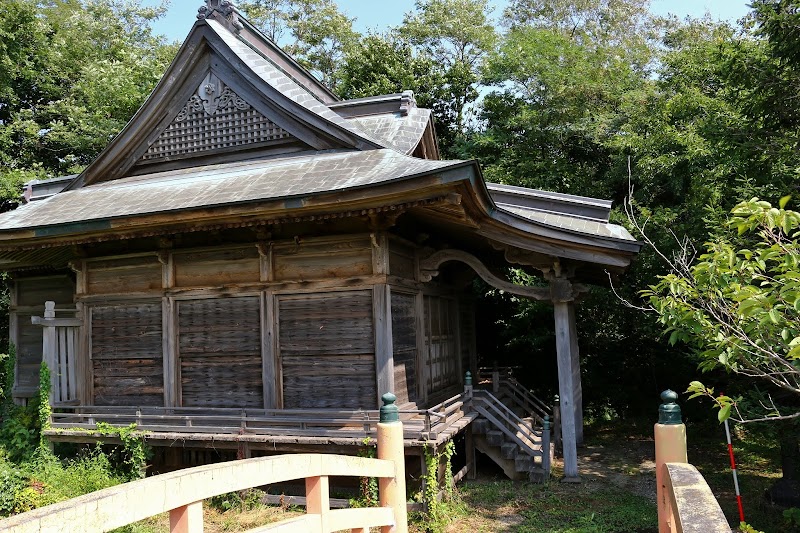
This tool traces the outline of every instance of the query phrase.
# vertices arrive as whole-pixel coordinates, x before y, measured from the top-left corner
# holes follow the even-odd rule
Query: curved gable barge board
[[[207,71],[210,65],[205,45],[196,30],[199,23],[195,23],[189,39],[184,42],[173,61],[161,79],[142,105],[123,128],[100,153],[62,192],[77,189],[98,182],[121,177],[126,169],[136,161],[132,159],[126,167],[125,159],[132,145],[140,145],[155,131],[162,132],[177,114],[204,77],[201,73]],[[187,85],[182,91],[174,92],[168,101],[167,97],[174,89],[183,84]],[[174,113],[170,113],[169,109],[174,109]],[[189,89],[193,84],[195,89]]]
[[[123,177],[172,121],[209,71],[215,71],[225,82],[230,82],[253,107],[290,133],[318,149],[330,148],[332,145],[360,150],[382,148],[380,144],[309,109],[279,91],[269,82],[268,78],[283,78],[294,91],[306,91],[247,46],[250,54],[261,61],[263,70],[271,70],[267,76],[258,75],[229,45],[219,32],[228,32],[214,21],[197,21],[172,63],[153,91],[131,120],[90,165],[63,190],[73,190],[96,183]],[[213,53],[220,58],[219,64],[212,69]],[[244,47],[240,39],[230,35],[229,40],[234,39]],[[329,109],[314,99],[324,110]],[[313,136],[312,130],[320,133]],[[330,115],[339,116],[329,110]]]
[[[304,87],[324,104],[331,104],[340,101],[339,97],[301,65],[285,52],[276,44],[260,32],[239,12],[239,20],[243,27],[238,34],[251,45],[262,53],[293,80]]]
[[[207,23],[209,28],[214,31],[233,56],[232,61],[236,61],[244,67],[244,72],[253,74],[257,80],[265,82],[271,89],[298,106],[298,110],[305,114],[315,115],[331,128],[338,129],[338,133],[353,138],[352,147],[357,149],[382,148],[387,148],[362,131],[355,127],[347,120],[341,117],[317,99],[304,87],[296,82],[258,50],[242,38],[227,31],[223,25],[210,19]],[[252,65],[245,62],[245,58],[250,58]]]

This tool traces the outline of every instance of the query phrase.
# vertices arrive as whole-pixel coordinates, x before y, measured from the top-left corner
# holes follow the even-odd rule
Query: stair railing
[[[511,440],[516,443],[527,453],[532,456],[542,456],[542,451],[536,449],[536,437],[541,437],[543,432],[538,432],[526,421],[520,418],[491,393],[485,390],[473,391],[473,408],[502,432]],[[515,430],[519,430],[525,438],[521,439]]]

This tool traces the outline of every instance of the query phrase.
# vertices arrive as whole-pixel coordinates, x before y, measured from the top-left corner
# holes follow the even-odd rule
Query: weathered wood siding
[[[93,376],[93,397],[95,405],[160,406],[164,404],[163,356],[162,349],[162,305],[159,301],[90,307],[91,325],[91,353]]]
[[[275,244],[273,269],[275,281],[298,281],[317,280],[367,275],[373,273],[372,264],[371,242],[367,235],[344,239],[317,239],[292,243]]]
[[[457,324],[458,314],[457,304],[454,299],[433,295],[424,295],[424,319],[425,331],[424,335],[426,372],[427,380],[426,386],[429,397],[442,392],[460,383],[459,369],[458,336],[458,328]]]
[[[95,259],[86,261],[86,288],[88,294],[115,294],[147,292],[153,290],[159,290],[162,286],[162,267],[154,253],[148,255],[116,258],[110,259]]]
[[[256,296],[178,301],[178,355],[180,364],[181,405],[193,407],[263,407],[260,298]]]
[[[473,300],[464,299],[459,301],[460,327],[460,332],[461,340],[460,344],[461,356],[461,368],[462,372],[471,371],[474,377],[477,372],[477,346],[476,348],[477,336],[475,318],[475,305]]]
[[[283,404],[284,408],[375,408],[376,399],[375,362],[373,324],[372,290],[365,290],[277,296],[278,306],[278,344],[282,370]]]
[[[16,377],[14,397],[31,397],[38,387],[40,366],[42,359],[43,337],[43,327],[31,323],[31,316],[43,316],[45,300],[56,301],[56,309],[65,309],[74,308],[74,296],[75,286],[70,276],[66,275],[41,277],[20,278],[15,281],[11,289],[12,293],[10,311],[10,341],[15,344],[17,356]],[[61,312],[58,316],[70,316]]]
[[[249,282],[258,282],[260,277],[259,253],[254,244],[246,247],[229,249],[179,252],[173,254],[175,287],[210,287]]]
[[[416,279],[416,265],[415,250],[410,246],[392,239],[389,242],[389,271],[390,275],[411,280]]]
[[[393,289],[391,295],[392,333],[394,364],[394,392],[398,399],[398,403],[417,402],[417,333],[415,313],[416,299],[414,294],[398,292]]]

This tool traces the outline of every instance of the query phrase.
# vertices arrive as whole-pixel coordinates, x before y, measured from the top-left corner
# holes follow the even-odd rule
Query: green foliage
[[[121,442],[121,448],[116,448],[113,453],[116,465],[115,469],[118,476],[128,481],[145,478],[147,460],[150,455],[150,448],[145,444],[144,432],[138,430],[135,423],[122,427],[113,426],[103,422],[97,422],[95,431],[101,436],[118,438]]]
[[[43,360],[40,366],[40,374],[38,394],[38,407],[39,447],[43,449],[49,449],[49,443],[44,431],[50,427],[51,411],[50,401],[51,383],[51,378],[50,371],[46,363]]]
[[[17,203],[20,184],[28,180],[57,176],[80,170],[118,133],[148,95],[176,51],[150,32],[150,22],[162,14],[165,7],[142,7],[128,0],[70,0],[39,4],[25,0],[12,0],[0,14],[0,161],[0,208],[7,209]]]
[[[764,417],[800,416],[800,347],[800,213],[784,209],[789,199],[784,197],[777,208],[756,198],[737,205],[725,226],[726,232],[706,244],[706,250],[694,264],[676,263],[676,271],[660,277],[658,283],[643,291],[670,334],[670,343],[687,342],[699,352],[701,370],[710,370],[718,367],[758,380],[771,390],[776,399],[785,401],[796,414],[785,414],[774,401],[760,402]],[[714,397],[714,391],[694,381],[688,389],[694,396],[706,395],[714,398],[719,409],[720,422],[730,416],[732,408],[741,404],[741,399],[735,400],[727,396]]]
[[[422,502],[424,507],[423,520],[426,531],[437,533],[444,531],[451,517],[448,512],[450,507],[448,503],[457,500],[452,478],[451,459],[455,451],[454,442],[450,439],[438,453],[426,446],[424,450],[424,457],[426,469],[423,484]],[[445,461],[445,485],[444,498],[439,499],[440,486],[438,478],[442,461]]]
[[[253,488],[241,491],[236,491],[215,496],[208,500],[209,505],[223,512],[227,511],[236,510],[243,512],[249,511],[260,507],[264,505],[263,500],[267,493],[262,490]]]
[[[377,478],[371,477],[359,477],[359,498],[349,500],[351,507],[371,507],[378,506],[379,502],[379,490]],[[377,457],[377,450],[375,446],[371,444],[372,440],[366,436],[362,441],[363,447],[357,453],[358,457],[373,458]]]
[[[358,39],[358,35],[352,28],[353,20],[340,11],[334,0],[256,0],[242,3],[240,7],[250,21],[275,42],[279,42],[290,55],[313,73],[332,90],[336,90],[339,81],[338,69],[346,52]]]
[[[800,508],[793,507],[788,509],[784,510],[783,515],[785,523],[788,527],[795,528],[800,528]]]
[[[118,484],[124,480],[113,475],[107,458],[99,449],[74,459],[62,461],[45,450],[39,450],[27,460],[17,464],[8,461],[0,455],[0,516],[7,516],[27,511]]]

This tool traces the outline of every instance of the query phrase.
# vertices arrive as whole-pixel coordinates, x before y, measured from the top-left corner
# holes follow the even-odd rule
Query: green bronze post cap
[[[543,429],[547,431],[549,431],[550,427],[550,419],[549,415],[545,415],[544,419],[543,420]]]
[[[399,409],[395,404],[397,397],[389,391],[382,396],[383,405],[380,409],[380,415],[379,419],[380,423],[399,422]]]
[[[668,389],[661,393],[660,397],[663,403],[659,407],[659,418],[658,423],[665,425],[675,425],[682,424],[681,410],[679,405],[676,402],[678,398],[678,393]]]
[[[467,371],[465,374],[465,386],[471,386],[472,384],[472,376],[470,371]]]

